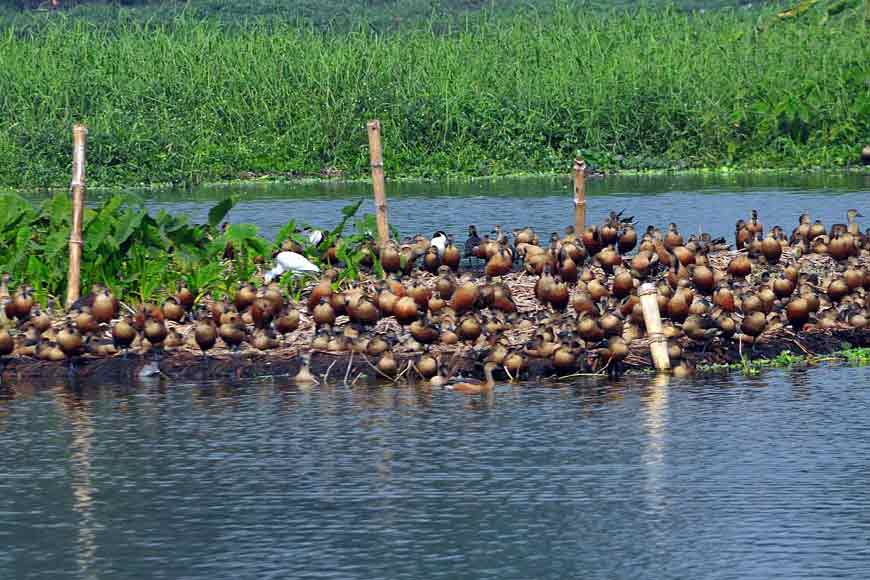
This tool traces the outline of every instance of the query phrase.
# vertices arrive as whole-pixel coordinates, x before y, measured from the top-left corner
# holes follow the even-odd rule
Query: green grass
[[[183,0],[59,0],[62,10],[50,10],[48,0],[14,0],[12,5],[0,6],[5,21],[19,26],[38,26],[45,21],[60,17],[81,19],[99,23],[111,23],[120,16],[139,21],[153,21],[170,22],[181,14],[194,19],[216,19],[227,25],[242,25],[251,19],[305,23],[324,30],[346,30],[356,27],[362,20],[369,27],[379,31],[386,31],[418,26],[428,27],[460,22],[483,11],[500,15],[515,14],[531,10],[547,13],[554,5],[553,0]],[[673,7],[682,10],[713,9],[751,4],[753,0],[675,0]],[[642,4],[637,0],[588,0],[583,3],[584,8],[599,11],[610,8],[624,8]],[[664,5],[668,0],[648,0],[647,5]]]
[[[241,26],[185,15],[149,21],[123,10],[101,20],[55,14],[44,15],[38,23],[0,25],[0,185],[10,187],[52,186],[69,182],[70,126],[78,120],[89,125],[89,176],[91,185],[210,181],[236,178],[245,173],[316,175],[331,168],[350,178],[369,171],[364,121],[376,117],[382,119],[387,175],[394,177],[489,175],[525,172],[565,172],[577,151],[607,170],[730,167],[803,169],[851,164],[870,135],[870,44],[857,5],[843,12],[778,21],[772,11],[732,10],[696,13],[673,9],[644,9],[603,13],[562,3],[553,9],[494,15],[481,11],[466,19],[420,21],[390,33],[363,24],[346,32],[272,18]]]

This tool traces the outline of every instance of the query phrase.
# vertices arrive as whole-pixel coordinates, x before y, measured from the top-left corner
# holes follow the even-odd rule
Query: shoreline
[[[236,352],[215,353],[203,356],[190,349],[176,348],[159,353],[147,352],[104,358],[85,356],[76,359],[71,367],[67,362],[50,362],[28,357],[5,357],[0,364],[0,387],[14,387],[16,382],[26,381],[30,385],[53,384],[62,379],[83,384],[128,384],[154,378],[177,382],[190,380],[249,379],[273,377],[294,377],[303,363],[299,349],[291,346],[265,352],[252,349]],[[684,359],[693,365],[694,375],[724,372],[739,372],[756,376],[762,369],[826,363],[838,363],[865,366],[869,365],[870,329],[836,329],[796,333],[792,336],[772,337],[757,343],[752,351],[756,356],[749,357],[734,344],[725,344],[703,351],[700,344],[684,351]],[[402,371],[396,379],[379,374],[371,357],[354,353],[311,350],[310,370],[320,381],[320,387],[329,384],[366,385],[429,385],[428,381],[415,374],[412,364],[424,351],[396,353],[396,359]],[[513,376],[501,367],[494,372],[499,382],[518,384],[543,380],[559,381],[579,377],[609,378],[605,369],[558,373],[548,358],[531,358],[521,377]],[[625,364],[625,377],[655,373],[645,340],[638,340]],[[481,379],[485,376],[474,351],[444,350],[443,355],[455,354],[456,372],[462,376]],[[677,371],[669,374],[678,378],[684,376]]]
[[[209,181],[192,184],[165,182],[154,183],[102,184],[88,183],[87,190],[95,193],[140,190],[149,192],[194,189],[203,189],[236,186],[242,187],[260,185],[288,185],[297,186],[327,184],[372,184],[372,177],[327,177],[315,175],[284,176],[278,173],[233,179]],[[727,166],[710,168],[655,170],[621,170],[609,172],[595,173],[587,177],[590,181],[605,180],[612,177],[653,177],[672,176],[677,177],[700,176],[805,176],[818,175],[833,176],[870,175],[870,165],[857,165],[821,167],[809,169],[793,168],[736,168]],[[387,177],[386,181],[394,183],[469,183],[489,181],[535,179],[571,180],[571,173],[518,172],[496,175],[448,175],[436,177],[403,176]],[[69,184],[56,184],[48,187],[38,186],[18,188],[0,185],[0,193],[58,193],[69,189]]]

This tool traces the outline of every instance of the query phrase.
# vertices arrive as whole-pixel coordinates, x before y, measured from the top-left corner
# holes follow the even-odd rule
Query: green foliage
[[[870,365],[870,348],[851,348],[840,352],[839,355],[843,357],[850,364],[863,366]]]
[[[233,207],[239,202],[239,196],[233,196],[227,198],[213,207],[208,214],[208,223],[211,228],[214,228],[218,226]]]
[[[830,362],[845,361],[852,365],[863,366],[870,365],[870,348],[853,347],[845,342],[842,349],[826,357],[822,357],[814,355],[799,355],[785,350],[772,359],[761,358],[752,359],[744,355],[739,362],[731,364],[706,364],[697,366],[700,372],[725,372],[736,370],[747,376],[757,376],[764,368],[784,368],[802,365],[812,365],[826,361]]]
[[[508,15],[531,9],[543,13],[553,9],[559,0],[356,0],[186,0],[182,2],[175,0],[57,0],[63,10],[47,11],[31,11],[27,8],[46,8],[48,0],[14,0],[15,10],[7,10],[6,18],[18,26],[38,26],[47,20],[61,18],[83,19],[94,23],[108,23],[122,19],[140,22],[147,21],[170,23],[180,16],[196,19],[214,19],[228,26],[245,26],[251,19],[275,22],[293,22],[331,31],[347,31],[363,26],[382,32],[418,27],[438,31],[462,26],[466,20],[476,18],[481,12]],[[667,0],[586,0],[581,4],[585,9],[598,11],[618,7],[623,8],[644,3],[651,5],[671,5]],[[748,4],[753,0],[675,0],[673,6],[686,10],[723,8]]]
[[[106,285],[117,296],[134,303],[158,300],[174,290],[177,282],[183,280],[199,299],[209,293],[219,296],[232,296],[241,281],[250,281],[286,239],[293,239],[303,247],[303,253],[315,264],[325,268],[324,254],[331,245],[337,244],[343,266],[342,279],[357,279],[372,238],[373,216],[367,215],[355,221],[353,235],[342,236],[348,222],[355,217],[361,202],[344,207],[341,223],[316,247],[310,245],[306,236],[300,236],[293,221],[286,224],[275,243],[260,236],[257,227],[249,224],[232,224],[222,230],[214,227],[224,219],[237,200],[235,196],[223,200],[210,210],[208,224],[189,224],[184,216],[172,216],[162,211],[154,215],[148,214],[140,197],[117,193],[105,199],[99,207],[85,209],[83,225],[84,249],[82,263],[82,287],[86,290],[95,284]],[[17,194],[0,194],[0,271],[10,273],[12,286],[24,283],[32,285],[39,300],[44,303],[51,297],[61,297],[67,282],[71,205],[68,195],[54,195],[35,207]],[[281,282],[290,293],[299,295],[308,278],[285,276]],[[379,266],[376,261],[372,268],[377,274]],[[224,258],[231,247],[231,259]]]
[[[206,273],[193,275],[202,265],[205,272],[214,272],[214,268],[208,268],[210,260],[217,260],[217,254],[208,242],[205,227],[186,224],[186,219],[174,217],[162,212],[153,217],[147,213],[141,199],[130,195],[117,194],[108,198],[99,207],[85,209],[83,224],[84,249],[82,264],[82,285],[86,289],[95,284],[105,284],[117,294],[139,302],[155,299],[163,288],[172,286],[185,273],[195,289],[206,280]],[[2,194],[0,198],[0,209],[4,210],[0,230],[0,270],[10,273],[13,284],[28,283],[34,286],[38,298],[45,303],[46,298],[60,296],[66,286],[71,207],[69,196],[53,195],[36,208],[15,194]]]
[[[870,132],[870,48],[863,23],[851,8],[823,17],[822,1],[798,18],[776,18],[779,8],[733,9],[701,13],[649,8],[601,12],[580,3],[538,3],[539,11],[478,12],[457,22],[432,19],[385,34],[364,24],[343,33],[279,19],[224,23],[219,18],[199,20],[196,12],[177,12],[171,18],[139,19],[122,10],[99,22],[72,15],[42,15],[39,25],[0,25],[0,96],[8,123],[0,124],[0,184],[15,187],[63,185],[69,180],[69,130],[75,119],[89,124],[89,178],[91,184],[186,183],[237,178],[243,174],[316,175],[336,169],[346,176],[366,176],[369,170],[364,121],[376,117],[382,120],[387,174],[396,178],[566,171],[577,150],[604,169],[843,166],[853,162]]]

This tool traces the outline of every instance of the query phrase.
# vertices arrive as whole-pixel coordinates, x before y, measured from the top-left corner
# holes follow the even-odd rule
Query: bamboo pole
[[[670,364],[667,343],[663,333],[662,325],[657,298],[657,290],[654,284],[646,283],[641,285],[638,292],[642,309],[647,335],[650,339],[650,350],[655,368],[659,371],[666,371],[670,370]]]
[[[580,236],[585,229],[586,213],[586,199],[585,172],[586,164],[584,160],[578,157],[574,161],[573,169],[574,175],[574,196],[575,218],[575,229],[576,235]]]
[[[379,120],[371,120],[367,125],[370,155],[370,162],[372,177],[379,243],[382,245],[389,240],[389,233],[387,209],[385,190],[385,179],[381,141],[381,128]]]
[[[85,198],[85,175],[87,127],[77,123],[73,128],[73,152],[71,190],[72,202],[72,222],[69,243],[69,260],[68,283],[66,303],[68,308],[80,297],[81,272],[81,262],[83,247],[82,229],[83,225],[83,214]]]

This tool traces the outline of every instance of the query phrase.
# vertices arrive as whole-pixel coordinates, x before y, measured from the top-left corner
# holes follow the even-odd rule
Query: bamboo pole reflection
[[[68,392],[66,388],[60,387],[55,390],[55,398],[72,429],[72,439],[70,443],[70,467],[73,498],[73,508],[79,515],[79,524],[77,530],[77,549],[76,558],[79,576],[83,578],[96,578],[96,533],[98,525],[96,520],[94,494],[91,478],[92,459],[91,450],[94,434],[93,422],[87,405],[75,395]]]
[[[668,394],[669,374],[658,374],[643,395],[642,399],[645,410],[645,444],[642,455],[642,463],[646,472],[645,493],[650,509],[656,512],[663,511],[666,507],[666,499],[662,493],[666,452]]]

